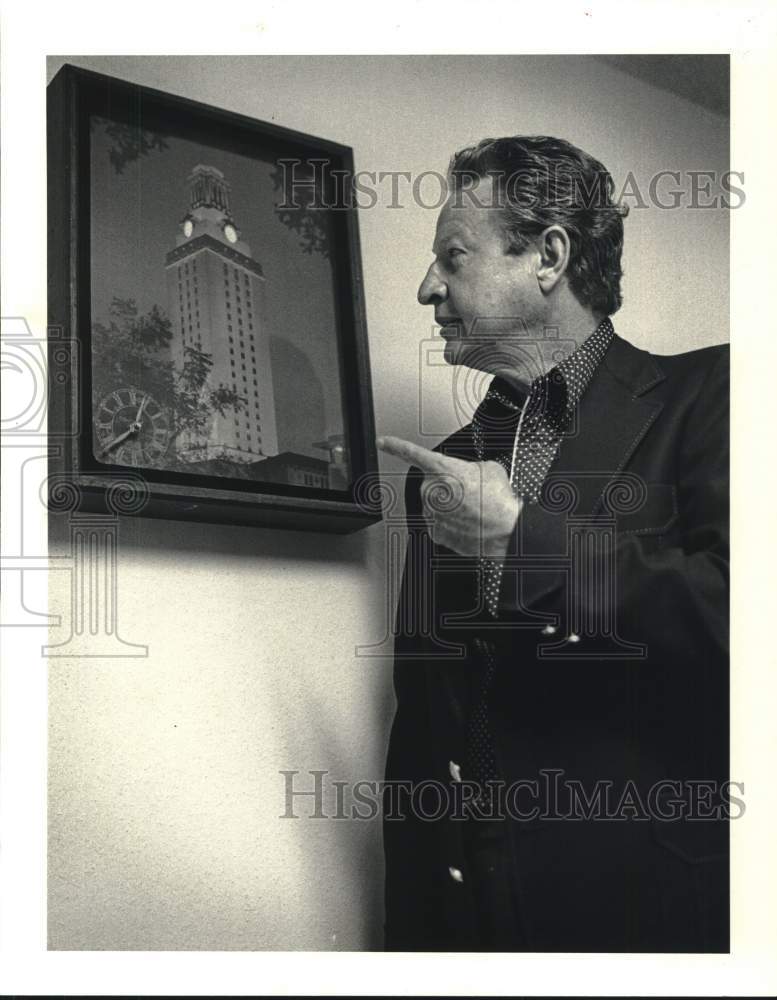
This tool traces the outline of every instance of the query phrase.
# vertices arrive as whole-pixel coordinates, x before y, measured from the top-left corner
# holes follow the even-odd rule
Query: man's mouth
[[[445,339],[452,339],[461,337],[462,325],[461,320],[457,318],[443,317],[436,317],[435,321],[440,327],[440,335]]]

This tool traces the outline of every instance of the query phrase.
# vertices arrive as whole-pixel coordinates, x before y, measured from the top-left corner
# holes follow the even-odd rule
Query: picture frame
[[[346,533],[380,520],[373,408],[357,215],[348,197],[348,178],[354,177],[351,147],[65,64],[50,84],[47,96],[48,201],[48,324],[50,472],[49,507],[221,523],[271,526]]]

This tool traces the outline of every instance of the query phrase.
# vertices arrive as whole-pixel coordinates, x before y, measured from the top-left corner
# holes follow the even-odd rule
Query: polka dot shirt
[[[504,379],[496,377],[472,419],[474,447],[479,460],[495,459],[506,469],[513,491],[526,503],[538,503],[543,483],[557,453],[562,437],[574,410],[614,336],[614,328],[606,317],[577,350],[549,371],[532,382],[528,395],[521,399]],[[486,559],[482,559],[482,580],[487,605],[492,615],[497,616],[502,564]]]
[[[522,398],[510,384],[500,377],[494,378],[484,399],[473,416],[472,427],[475,452],[479,460],[496,460],[506,469],[513,490],[526,504],[538,503],[543,484],[558,451],[562,438],[574,411],[613,338],[615,329],[606,317],[579,348],[549,371],[532,382],[528,394]],[[480,667],[475,679],[469,727],[466,766],[469,778],[479,782],[482,791],[475,804],[483,806],[490,800],[484,783],[498,775],[488,716],[488,693],[496,666],[496,661],[492,644],[477,638],[473,644]],[[498,618],[502,563],[482,557],[480,561],[481,586],[487,609],[492,617]]]

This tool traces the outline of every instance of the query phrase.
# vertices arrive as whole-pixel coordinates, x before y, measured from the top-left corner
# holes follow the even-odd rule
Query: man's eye
[[[447,252],[449,257],[457,256],[466,253],[462,248],[454,247],[450,247]]]

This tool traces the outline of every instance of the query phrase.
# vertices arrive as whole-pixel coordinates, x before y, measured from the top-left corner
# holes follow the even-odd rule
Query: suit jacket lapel
[[[602,511],[605,489],[626,466],[664,405],[661,401],[648,398],[644,395],[665,377],[650,354],[634,347],[616,335],[577,408],[576,419],[563,439],[546,481],[542,503],[525,505],[520,518],[516,555],[563,555],[566,551],[567,518],[571,515],[579,516],[592,515]],[[522,598],[527,606],[563,581],[558,570],[522,572]]]

